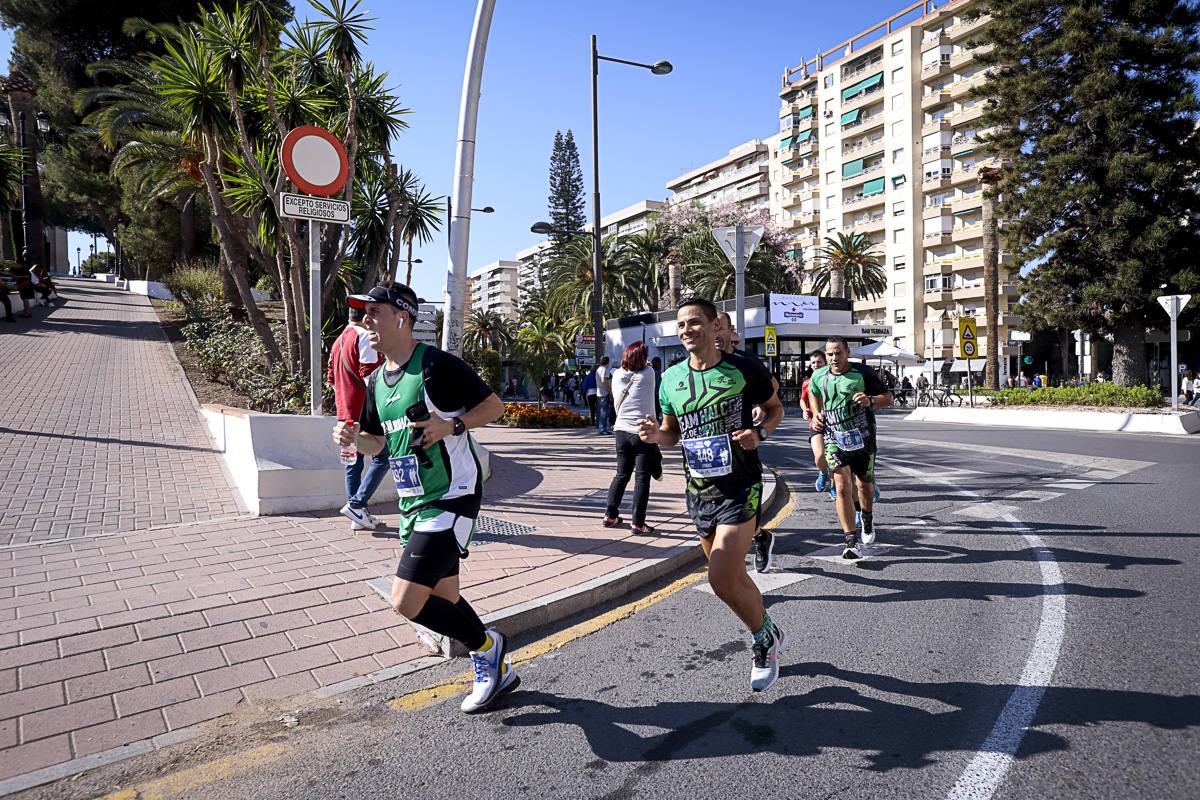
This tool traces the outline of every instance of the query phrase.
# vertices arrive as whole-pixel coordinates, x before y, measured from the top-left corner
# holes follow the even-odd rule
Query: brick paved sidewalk
[[[52,357],[60,367],[41,389],[55,417],[45,430],[75,430],[55,457],[28,451],[36,470],[5,463],[6,497],[29,498],[75,458],[90,464],[86,478],[104,489],[59,496],[77,520],[64,532],[51,524],[46,542],[27,535],[32,518],[22,502],[3,511],[1,528],[21,544],[0,546],[0,795],[189,736],[189,727],[247,704],[255,705],[372,675],[377,679],[424,655],[411,630],[366,582],[392,574],[399,551],[394,515],[377,506],[391,530],[353,533],[335,512],[260,518],[232,518],[224,477],[207,467],[212,457],[171,352],[140,308],[144,301],[104,288],[68,286],[72,303],[20,344],[31,364]],[[486,617],[497,618],[561,592],[694,548],[695,539],[685,521],[679,458],[668,455],[663,483],[653,483],[649,520],[661,533],[648,538],[600,526],[604,493],[613,471],[612,439],[586,430],[521,431],[490,426],[477,433],[493,454],[493,477],[486,485],[481,534],[464,565],[464,593]],[[134,431],[125,417],[112,416],[115,432],[105,427],[106,417],[73,412],[72,408],[126,409],[142,400],[125,397],[159,397],[170,411],[141,409],[185,438],[183,456],[206,476],[181,475],[161,451],[179,452]],[[149,529],[138,525],[140,494],[130,489],[154,473],[163,514],[198,514],[202,503],[210,519]],[[109,379],[93,381],[94,372],[66,368],[66,351],[93,354]],[[24,415],[16,387],[3,388],[5,407]],[[124,315],[119,325],[86,318],[85,302],[94,316]],[[119,480],[104,480],[110,457]]]
[[[0,545],[76,537],[99,532],[127,531],[237,515],[239,510],[173,353],[148,299],[93,280],[58,278],[65,303],[53,309],[35,309],[33,319],[0,329],[5,377],[0,386]]]

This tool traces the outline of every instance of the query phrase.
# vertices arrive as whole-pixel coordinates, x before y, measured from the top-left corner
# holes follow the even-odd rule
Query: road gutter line
[[[998,518],[1006,522],[1027,541],[1039,566],[1043,588],[1043,602],[1037,634],[1017,684],[983,744],[947,795],[947,800],[987,800],[1001,785],[1029,726],[1032,722],[1057,665],[1065,630],[1066,608],[1062,574],[1054,555],[1038,535],[1004,506],[947,481],[939,481],[963,496],[979,503],[989,504]],[[932,479],[928,473],[893,465],[894,469],[919,478]]]

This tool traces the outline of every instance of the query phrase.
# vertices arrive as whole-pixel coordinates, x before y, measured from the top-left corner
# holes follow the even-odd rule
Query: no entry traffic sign
[[[299,189],[311,195],[327,197],[340,191],[348,176],[348,157],[342,144],[331,132],[315,126],[300,126],[290,131],[283,140],[280,153],[281,163],[286,174]]]

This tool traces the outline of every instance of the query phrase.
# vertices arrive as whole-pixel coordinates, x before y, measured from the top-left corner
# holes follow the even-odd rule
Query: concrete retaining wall
[[[246,506],[256,515],[284,514],[304,511],[338,509],[345,503],[344,472],[337,449],[329,438],[336,418],[260,413],[217,405],[204,405],[201,413]],[[373,504],[397,500],[394,484],[386,477],[372,499]],[[486,477],[490,476],[490,460],[486,449],[476,441],[476,446]]]
[[[173,300],[174,296],[164,284],[160,282],[136,280],[129,280],[126,287],[130,292],[148,296],[153,298],[165,300]],[[266,301],[271,299],[270,294],[252,288],[252,295],[256,301]]]
[[[943,422],[995,426],[1079,430],[1105,432],[1148,433],[1185,435],[1200,432],[1200,412],[1125,413],[1108,411],[1089,411],[1045,409],[960,408],[943,407],[919,407],[905,418],[910,421]]]

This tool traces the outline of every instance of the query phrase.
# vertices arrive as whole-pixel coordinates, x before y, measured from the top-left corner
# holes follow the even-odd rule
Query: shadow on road
[[[756,754],[766,751],[791,756],[813,756],[830,747],[864,751],[872,771],[883,772],[898,768],[917,768],[939,762],[941,753],[978,751],[990,731],[990,725],[1018,686],[959,681],[920,683],[867,672],[841,669],[828,663],[810,662],[783,666],[781,679],[813,678],[839,682],[799,694],[770,697],[768,702],[669,702],[623,708],[591,699],[562,697],[542,692],[516,692],[505,705],[526,708],[502,720],[502,725],[522,727],[558,724],[578,726],[597,757],[609,762],[644,762],[629,780],[635,781],[658,769],[662,762]],[[1173,731],[1200,726],[1200,695],[1173,696],[1135,691],[1048,687],[1031,729],[1026,733],[1018,757],[1069,749],[1066,738],[1037,728],[1058,725],[1089,726],[1107,722],[1137,723]],[[877,694],[914,699],[925,707],[882,699]],[[628,726],[661,728],[664,733],[634,733]]]

